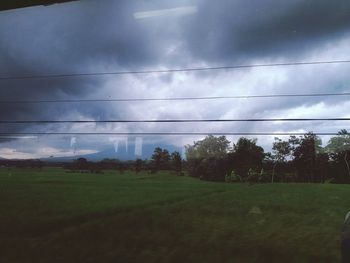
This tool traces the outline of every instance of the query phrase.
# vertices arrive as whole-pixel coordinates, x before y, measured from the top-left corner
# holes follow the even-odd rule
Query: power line
[[[149,101],[169,101],[202,100],[209,100],[232,99],[243,99],[266,98],[291,97],[308,97],[341,96],[350,96],[350,92],[343,93],[331,93],[297,94],[278,94],[256,95],[252,95],[230,96],[218,96],[196,97],[178,97],[170,98],[172,97],[164,98],[124,98],[102,99],[74,99],[52,100],[0,100],[0,104],[12,104],[19,103],[17,104],[46,103],[65,103],[100,102],[126,102]]]
[[[151,120],[0,120],[0,124],[48,124],[53,123],[51,124],[59,123],[57,124],[68,123],[188,123],[211,122],[280,122],[278,121],[285,122],[293,122],[316,121],[350,121],[350,118],[259,118],[253,119],[185,119]]]
[[[171,136],[180,136],[201,135],[229,135],[252,136],[293,136],[291,135],[300,136],[304,135],[307,133],[293,132],[234,132],[147,132],[88,132],[83,133],[79,132],[52,132],[54,133],[48,132],[21,132],[19,133],[0,133],[0,136],[17,136],[28,135],[36,136],[43,135],[68,135],[72,136],[85,135],[118,135],[141,136],[154,136],[158,135]],[[313,133],[314,135],[325,136],[329,135],[331,136],[338,135],[338,132],[322,132],[318,133]]]
[[[143,74],[166,73],[186,72],[197,71],[220,70],[238,69],[251,68],[270,67],[287,66],[315,65],[326,64],[331,64],[350,63],[350,60],[333,60],[329,61],[322,61],[300,62],[277,63],[261,64],[239,65],[228,66],[208,67],[186,68],[171,69],[159,70],[151,70],[129,71],[101,72],[81,73],[76,73],[54,74],[33,75],[13,76],[4,76],[0,77],[0,80],[9,80],[32,79],[39,79],[75,77],[92,76],[115,75]]]

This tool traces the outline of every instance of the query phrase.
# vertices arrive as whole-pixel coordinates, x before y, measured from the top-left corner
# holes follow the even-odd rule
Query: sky
[[[0,77],[17,76],[147,70],[164,70],[168,69],[314,61],[350,60],[350,2],[346,0],[216,0],[132,0],[83,0],[69,3],[20,9],[0,12]],[[337,93],[350,92],[350,63],[336,64],[292,66],[189,72],[72,77],[54,78],[0,80],[0,100],[40,100],[185,97],[319,93]],[[0,103],[0,120],[76,120],[139,119],[280,118],[309,118],[350,117],[348,96],[324,97],[270,98],[199,101],[114,102],[18,104]],[[127,124],[1,124],[0,133],[20,132],[290,132],[336,132],[343,128],[349,128],[348,122],[336,122],[258,123],[194,123],[173,124],[169,123]],[[126,140],[115,136],[32,136],[16,137],[2,136],[0,140],[0,158],[42,158],[52,156],[71,156],[98,152],[115,146],[115,141]],[[136,139],[145,144],[168,144],[180,146],[205,138],[202,136],[149,136]],[[274,136],[258,136],[258,144],[270,151]],[[227,136],[230,141],[235,142],[238,136]],[[327,143],[329,137],[323,136],[323,144]],[[129,135],[128,139],[132,144],[135,138]]]

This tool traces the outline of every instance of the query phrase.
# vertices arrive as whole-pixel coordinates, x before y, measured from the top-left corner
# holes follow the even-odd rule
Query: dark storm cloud
[[[239,1],[223,0],[221,1],[206,1],[200,2],[198,15],[193,17],[186,33],[187,44],[192,53],[198,59],[213,61],[219,61],[237,59],[246,60],[258,58],[300,57],[314,48],[342,36],[350,31],[350,0],[337,0],[333,1],[325,0],[298,0],[294,1],[286,0],[282,1],[278,0],[257,0]]]
[[[149,35],[145,34],[144,30],[132,17],[134,6],[127,1],[117,1],[105,0],[102,5],[100,1],[83,1],[72,4],[65,4],[56,6],[41,8],[24,9],[19,11],[0,13],[1,25],[1,40],[0,44],[1,50],[16,67],[29,67],[31,71],[36,70],[41,72],[45,69],[46,73],[63,71],[63,72],[82,69],[86,70],[88,66],[92,67],[102,62],[106,65],[113,63],[124,67],[151,63],[157,56]],[[6,68],[13,66],[1,63],[2,72],[7,72]],[[19,72],[8,72],[15,74]]]
[[[247,63],[252,59],[264,57],[270,59],[300,55],[313,48],[338,38],[347,32],[350,24],[350,2],[345,0],[329,1],[324,0],[302,1],[256,0],[184,1],[169,1],[90,0],[46,7],[38,7],[0,13],[0,76],[53,74],[148,69],[162,67],[187,67],[192,62],[220,63],[240,59]],[[0,100],[22,100],[96,97],[104,86],[106,79],[102,77],[23,80],[0,80]],[[0,104],[0,119],[52,119],[67,118],[72,111],[90,118],[108,118],[110,113],[105,105],[97,104],[84,105],[80,104]],[[143,20],[134,20],[133,12],[182,6],[197,5],[199,11],[191,16],[176,18],[151,18]],[[129,94],[127,85],[123,87],[115,85],[115,94]],[[173,75],[161,75],[164,86],[173,80]],[[180,46],[167,56],[166,51],[175,44]],[[11,127],[1,127],[1,131],[16,131],[15,125]],[[204,73],[199,76],[211,77],[210,73]],[[137,94],[132,95],[143,97],[150,94]],[[16,126],[21,130],[24,126]],[[118,93],[118,89],[124,90]]]
[[[157,62],[157,51],[150,38],[133,18],[134,6],[130,1],[111,1],[107,0],[102,4],[98,1],[86,1],[49,7],[38,7],[0,13],[0,76],[11,76],[53,74],[96,71],[111,70],[140,67]],[[31,100],[40,99],[83,98],[99,90],[104,85],[104,79],[100,77],[90,77],[86,78],[67,78],[16,80],[0,80],[0,100]],[[75,110],[80,113],[95,118],[104,116],[106,112],[96,105],[92,107],[73,104],[0,104],[0,119],[55,119]],[[6,131],[18,130],[13,127],[6,127]],[[4,132],[5,127],[1,127],[1,131]]]

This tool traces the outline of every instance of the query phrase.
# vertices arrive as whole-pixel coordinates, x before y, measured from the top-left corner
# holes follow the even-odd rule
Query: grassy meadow
[[[101,174],[87,174],[67,173],[62,169],[46,168],[42,170],[28,169],[0,168],[0,262],[202,262],[340,262],[340,233],[344,215],[350,208],[349,185],[315,184],[262,184],[250,186],[246,184],[231,184],[206,182],[187,177],[179,177],[166,172],[154,174],[127,172],[123,174],[114,171]]]

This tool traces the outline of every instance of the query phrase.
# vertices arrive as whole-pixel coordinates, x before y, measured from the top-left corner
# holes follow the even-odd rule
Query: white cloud
[[[48,158],[52,156],[55,157],[71,157],[77,155],[82,155],[95,153],[98,151],[94,150],[86,150],[88,149],[81,150],[77,150],[74,152],[67,150],[63,150],[58,148],[48,147],[43,147],[41,148],[34,148],[32,152],[26,152],[19,150],[16,148],[1,148],[0,151],[0,157],[8,159],[29,159]]]

